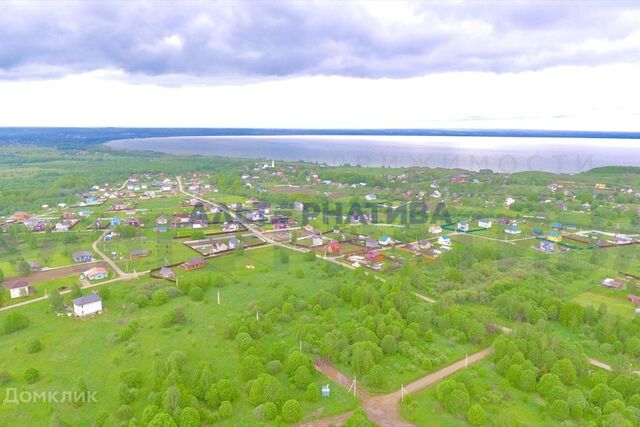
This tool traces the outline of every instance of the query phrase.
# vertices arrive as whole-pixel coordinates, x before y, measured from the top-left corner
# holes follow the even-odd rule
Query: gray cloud
[[[516,2],[408,3],[412,9],[408,20],[396,20],[392,14],[374,13],[366,3],[340,2],[167,2],[85,2],[0,3],[0,78],[39,78],[107,68],[123,70],[129,78],[139,78],[180,76],[177,81],[205,79],[228,81],[307,75],[335,75],[376,78],[400,78],[446,71],[481,71],[504,72],[535,70],[557,65],[594,65],[640,61],[640,4],[632,2],[580,2],[522,1]]]

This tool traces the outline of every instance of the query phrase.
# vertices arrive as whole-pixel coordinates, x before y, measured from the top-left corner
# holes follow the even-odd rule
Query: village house
[[[488,229],[492,228],[492,221],[488,219],[479,219],[478,222],[478,226],[481,228]]]
[[[317,234],[312,236],[312,246],[314,247],[321,246],[325,243],[324,242],[321,236]]]
[[[380,247],[380,245],[378,241],[372,238],[366,238],[365,241],[365,249],[376,249]]]
[[[30,261],[29,264],[31,271],[34,272],[41,271],[42,269],[42,265],[38,262],[34,261]]]
[[[102,312],[102,299],[97,293],[93,292],[91,294],[77,298],[72,300],[73,306],[73,311],[76,316],[82,317],[91,315]]]
[[[297,202],[293,202],[293,210],[295,211],[302,212],[304,209],[304,203],[295,201]]]
[[[179,227],[183,227],[191,224],[191,215],[186,213],[185,213],[174,214],[171,225],[174,228]]]
[[[159,225],[154,227],[154,232],[159,233],[166,233],[167,231],[167,227],[163,225]]]
[[[189,271],[197,269],[204,268],[205,264],[204,260],[201,258],[191,258],[191,259],[185,262],[180,265],[181,268],[187,271]]]
[[[428,230],[429,233],[432,234],[438,234],[442,232],[442,227],[437,225],[433,226],[430,226]]]
[[[520,228],[516,225],[511,226],[505,227],[505,233],[515,235],[520,234],[521,232]]]
[[[326,251],[330,254],[334,254],[332,255],[339,254],[341,251],[341,246],[339,242],[335,240],[332,240],[326,247]]]
[[[448,235],[440,235],[438,239],[438,243],[441,245],[445,246],[449,246],[452,244],[451,240]]]
[[[137,250],[131,251],[129,253],[129,259],[132,260],[137,259],[148,256],[149,255],[149,251],[145,249],[139,249],[141,250]]]
[[[369,250],[365,255],[365,261],[370,264],[379,263],[383,261],[384,260],[384,256],[380,253],[379,252],[374,250]]]
[[[175,274],[172,268],[167,266],[165,266],[160,269],[158,274],[162,277],[168,280],[172,280],[175,278]]]
[[[238,246],[240,242],[239,241],[236,237],[233,237],[229,239],[228,244],[229,249],[234,249]]]
[[[165,215],[160,215],[156,220],[156,224],[160,225],[164,225],[168,224],[169,221],[167,216]]]
[[[431,242],[425,239],[423,239],[418,242],[420,249],[429,249],[433,246]]]
[[[223,225],[223,231],[226,232],[234,232],[239,230],[239,224],[236,222],[224,222]]]
[[[461,232],[468,232],[469,230],[469,224],[467,221],[463,221],[457,223],[456,231]]]
[[[82,262],[89,262],[93,260],[93,256],[91,252],[85,251],[79,251],[81,252],[76,252],[72,254],[72,257],[73,261],[77,263]]]
[[[374,194],[370,193],[365,196],[365,199],[368,201],[373,201],[377,199],[377,196]]]
[[[640,296],[632,295],[628,295],[628,301],[629,301],[636,305],[640,305]]]
[[[557,231],[553,230],[553,231],[548,232],[546,236],[546,239],[552,242],[559,242],[563,239],[562,238],[561,234]]]
[[[36,291],[32,288],[27,281],[15,281],[17,282],[3,284],[5,285],[3,286],[9,290],[11,299],[23,297],[33,294]]]
[[[91,281],[104,279],[108,277],[108,272],[106,268],[100,267],[95,267],[93,268],[88,270],[83,273],[84,277]]]
[[[606,279],[602,280],[601,285],[604,287],[615,289],[619,289],[623,288],[625,284],[623,281],[610,278],[604,278]]]
[[[379,238],[378,243],[383,246],[388,246],[392,244],[393,242],[393,241],[390,236],[386,235],[383,235]]]
[[[555,251],[555,245],[553,242],[546,240],[541,240],[539,244],[539,249],[544,252],[547,253],[554,253]]]
[[[29,219],[30,217],[26,212],[22,211],[17,211],[12,215],[12,219],[19,222],[23,222]]]

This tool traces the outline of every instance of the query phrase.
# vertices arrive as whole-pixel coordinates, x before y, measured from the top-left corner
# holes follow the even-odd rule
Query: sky
[[[0,3],[0,126],[124,126],[330,128],[507,128],[621,131],[640,131],[640,2],[522,1],[491,2],[469,1],[424,2],[344,1],[123,2],[8,1]]]

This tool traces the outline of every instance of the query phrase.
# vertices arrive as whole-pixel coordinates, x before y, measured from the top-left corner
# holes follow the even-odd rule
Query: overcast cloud
[[[162,77],[175,84],[196,80],[231,83],[275,78],[326,75],[375,78],[402,78],[457,71],[506,72],[536,71],[555,66],[636,63],[640,62],[640,2],[507,1],[491,3],[469,2],[426,3],[342,2],[97,2],[52,2],[13,2],[0,4],[0,79],[59,77],[102,69],[120,70],[120,78],[141,79]]]

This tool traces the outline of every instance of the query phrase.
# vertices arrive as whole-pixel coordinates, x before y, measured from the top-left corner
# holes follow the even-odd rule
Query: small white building
[[[365,199],[368,201],[372,201],[377,199],[377,196],[375,194],[371,193],[365,196]]]
[[[450,238],[446,235],[440,235],[438,239],[438,243],[443,246],[450,246],[451,244],[452,243]]]
[[[457,223],[456,231],[463,232],[468,232],[469,230],[469,224],[467,221],[463,221]]]
[[[312,238],[312,245],[313,247],[322,246],[324,243],[324,241],[320,235],[314,235]]]
[[[485,229],[489,229],[492,228],[492,221],[488,219],[482,219],[478,220],[478,226]]]
[[[9,290],[11,299],[19,298],[27,296],[33,293],[33,289],[28,282],[24,281],[20,281],[4,285]]]
[[[74,299],[73,300],[73,310],[75,315],[80,317],[92,315],[98,313],[102,312],[102,299],[97,293],[93,292],[91,294]]]

